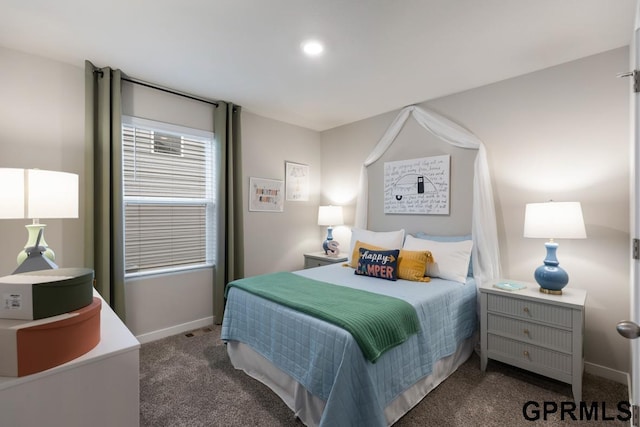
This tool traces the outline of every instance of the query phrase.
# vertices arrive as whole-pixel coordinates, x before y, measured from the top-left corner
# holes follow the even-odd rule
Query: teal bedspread
[[[401,299],[323,282],[286,272],[279,272],[229,282],[226,293],[232,287],[238,288],[339,326],[351,333],[361,349],[366,359],[374,363],[386,351],[400,344],[420,330],[419,320],[414,307]]]

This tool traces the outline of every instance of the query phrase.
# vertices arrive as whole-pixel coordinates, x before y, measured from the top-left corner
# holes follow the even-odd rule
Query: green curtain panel
[[[109,68],[97,68],[90,61],[85,61],[86,183],[85,229],[86,265],[94,269],[96,277],[96,288],[122,320],[126,321],[124,282],[124,257],[122,172],[121,109],[121,81],[126,78],[120,71]],[[227,283],[244,276],[243,220],[240,120],[242,107],[217,100],[213,118],[216,146],[220,153],[220,169],[218,210],[217,251],[213,288],[213,313],[216,323],[222,323],[224,307],[224,292]]]
[[[244,277],[243,219],[241,152],[241,139],[240,130],[241,106],[219,101],[214,113],[214,133],[218,147],[220,147],[222,172],[219,187],[220,200],[218,204],[220,223],[219,227],[224,228],[218,235],[216,269],[214,276],[213,295],[213,313],[216,324],[222,323],[224,307],[224,294],[226,283]]]
[[[97,290],[120,318],[125,321],[123,218],[121,121],[121,71],[108,68],[97,68],[90,61],[85,61],[85,124],[86,154],[85,237],[85,264],[95,270],[96,286]]]

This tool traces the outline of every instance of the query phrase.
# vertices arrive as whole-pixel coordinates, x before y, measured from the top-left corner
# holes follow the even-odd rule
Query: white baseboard
[[[207,326],[211,326],[214,322],[214,316],[210,316],[205,318],[193,321],[154,331],[136,336],[139,342],[142,344],[158,340],[167,337]]]
[[[606,367],[585,361],[584,366],[585,372],[617,382],[625,385],[629,385],[629,380],[628,382],[629,375],[627,372],[619,371]]]

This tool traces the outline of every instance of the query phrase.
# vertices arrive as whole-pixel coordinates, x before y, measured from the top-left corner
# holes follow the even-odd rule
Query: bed
[[[270,387],[306,426],[389,426],[397,421],[469,358],[477,341],[476,320],[477,306],[476,285],[501,277],[496,220],[486,150],[482,141],[463,127],[436,113],[417,106],[408,106],[402,109],[362,165],[349,253],[350,268],[337,264],[294,272],[294,276],[397,298],[413,307],[417,316],[418,332],[384,352],[375,360],[368,360],[351,333],[332,323],[236,287],[227,288],[227,299],[221,334],[233,365]],[[377,233],[362,229],[368,225],[368,186],[367,167],[380,159],[393,142],[411,115],[427,131],[455,147],[478,150],[474,165],[471,235],[444,238],[427,235],[405,235],[404,230]],[[393,282],[354,273],[357,241],[384,248],[401,248],[408,251],[431,251],[434,259],[419,277],[401,278]],[[427,284],[420,280],[426,275],[432,278]],[[306,288],[304,283],[299,283],[301,292]]]
[[[295,415],[307,426],[391,426],[469,358],[477,340],[476,313],[477,302],[475,281],[466,271],[469,260],[468,254],[462,280],[451,280],[434,277],[428,282],[399,279],[395,281],[355,274],[353,268],[338,264],[287,273],[300,279],[300,292],[304,293],[306,284],[316,281],[395,298],[404,301],[414,308],[419,324],[418,332],[410,335],[400,344],[386,350],[374,360],[369,359],[352,334],[339,326],[237,287],[228,288],[221,337],[227,344],[227,350],[232,364],[268,386],[290,407]]]

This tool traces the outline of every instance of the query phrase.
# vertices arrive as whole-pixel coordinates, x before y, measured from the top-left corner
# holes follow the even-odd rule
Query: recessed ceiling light
[[[324,50],[324,46],[319,41],[315,40],[309,40],[302,43],[302,49],[306,55],[311,56],[319,56]]]

